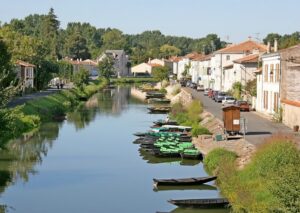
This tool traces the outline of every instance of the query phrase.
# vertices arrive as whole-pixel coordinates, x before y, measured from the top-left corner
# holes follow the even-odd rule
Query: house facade
[[[190,71],[191,65],[191,61],[198,58],[203,57],[205,56],[203,55],[195,52],[187,54],[183,58],[182,56],[178,62],[177,69],[177,78],[178,80],[184,77],[184,73],[187,72],[187,74],[191,75]]]
[[[107,57],[111,57],[114,61],[114,71],[116,76],[119,77],[129,76],[130,75],[130,71],[128,65],[128,61],[129,63],[128,57],[125,52],[124,50],[106,50],[98,59],[97,61],[99,62],[103,60],[103,59]]]
[[[211,59],[211,77],[212,89],[222,91],[227,91],[225,90],[229,87],[228,84],[226,89],[225,87],[225,71],[224,67],[227,68],[233,65],[233,61],[243,58],[248,55],[262,53],[267,51],[267,46],[264,45],[253,41],[250,38],[249,40],[236,45],[231,45],[222,49],[219,50],[214,53]]]
[[[262,63],[262,67],[261,72],[257,72],[257,92],[256,107],[256,111],[263,113],[267,115],[272,115],[279,112],[280,104],[280,90],[281,68],[280,70],[281,63],[280,54],[277,52],[273,53],[269,53],[265,54],[261,57]]]
[[[296,125],[300,126],[300,44],[292,47],[279,51],[281,59],[281,71],[280,94],[280,98],[281,102],[283,123],[288,126],[292,128]]]
[[[143,76],[151,75],[153,70],[153,68],[162,66],[163,65],[159,64],[143,63],[136,65],[131,68],[131,72],[133,76],[140,76],[145,75]]]
[[[15,70],[17,74],[18,79],[21,81],[22,91],[25,92],[26,88],[34,88],[34,79],[35,77],[34,70],[36,66],[32,64],[25,62],[26,61],[17,60],[17,61],[15,64]]]

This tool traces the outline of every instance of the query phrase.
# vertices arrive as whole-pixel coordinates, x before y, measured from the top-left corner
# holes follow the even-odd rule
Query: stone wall
[[[283,123],[289,127],[292,128],[296,125],[299,125],[300,127],[300,107],[298,106],[294,106],[286,103],[282,103],[283,112],[282,116],[283,118]]]

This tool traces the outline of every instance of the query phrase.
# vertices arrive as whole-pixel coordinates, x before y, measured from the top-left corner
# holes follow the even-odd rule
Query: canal
[[[139,149],[139,145],[133,144],[135,137],[132,133],[148,130],[153,121],[164,118],[164,115],[147,114],[147,105],[131,96],[129,87],[122,87],[111,90],[106,90],[95,95],[67,116],[67,120],[60,122],[45,123],[37,132],[25,135],[17,140],[10,142],[6,150],[0,150],[0,202],[2,206],[2,212],[32,213],[69,212],[75,213],[90,212],[116,213],[121,212],[135,213],[174,212],[190,213],[227,212],[227,210],[202,210],[180,209],[168,203],[168,199],[203,198],[212,198],[220,196],[216,187],[211,183],[202,186],[183,188],[163,188],[154,191],[152,178],[158,178],[206,176],[202,163],[197,161],[182,161],[178,159],[158,159]]]

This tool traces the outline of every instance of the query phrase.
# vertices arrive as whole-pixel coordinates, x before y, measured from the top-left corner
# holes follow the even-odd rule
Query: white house
[[[232,66],[233,65],[233,61],[243,58],[248,55],[258,53],[266,52],[267,50],[267,46],[253,41],[249,39],[248,41],[243,42],[239,44],[233,45],[228,46],[213,53],[213,55],[211,59],[211,81],[212,87],[214,90],[218,90],[225,91],[225,72],[224,67]]]
[[[248,81],[255,79],[255,72],[257,71],[259,56],[259,54],[251,54],[239,59],[233,61],[232,64],[223,67],[224,71],[224,83],[223,90],[226,91],[230,90],[235,82],[240,82],[244,86],[246,85]]]
[[[16,64],[15,62],[15,70],[17,74],[17,76],[21,82],[22,90],[24,93],[26,89],[27,88],[34,88],[34,80],[35,76],[34,73],[34,69],[36,66],[32,64],[20,60],[17,60]]]
[[[127,56],[124,50],[107,50],[98,58],[98,62],[102,61],[105,57],[109,56],[114,59],[114,63],[115,75],[118,77],[128,76],[130,74],[128,64],[128,54]]]
[[[135,76],[147,75],[151,75],[152,71],[154,67],[159,67],[163,65],[159,64],[154,64],[146,63],[142,63],[132,67],[131,69],[131,73]]]
[[[277,52],[273,53],[269,53],[265,54],[261,57],[262,61],[262,71],[257,73],[257,94],[256,107],[256,111],[263,113],[267,115],[271,115],[279,111],[280,103],[280,99],[279,95],[280,91],[280,80],[281,76],[280,65],[280,54]]]
[[[188,73],[186,74],[190,74],[189,71],[191,65],[191,61],[194,59],[201,57],[205,56],[204,55],[194,52],[192,53],[190,53],[181,58],[182,59],[178,61],[177,74],[177,79],[181,79],[183,76],[183,74],[186,70]]]

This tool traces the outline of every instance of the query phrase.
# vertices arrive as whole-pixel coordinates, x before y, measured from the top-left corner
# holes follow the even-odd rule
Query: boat
[[[153,123],[158,126],[169,125],[177,125],[178,123],[176,121],[172,120],[160,120],[153,122]]]
[[[169,99],[163,98],[149,98],[148,101],[149,103],[164,104],[169,104],[171,101]]]
[[[163,186],[165,185],[159,186],[153,188],[153,191],[157,192],[160,191],[170,191],[174,190],[178,191],[195,190],[209,190],[216,191],[218,187],[206,184],[202,184],[200,185],[196,185],[180,186]]]
[[[150,112],[151,113],[168,113],[171,109],[171,107],[169,106],[155,106],[153,107],[148,107],[148,109]]]
[[[189,199],[173,200],[168,200],[168,202],[177,206],[182,207],[201,208],[224,208],[229,206],[229,201],[225,198],[212,198],[208,199]]]
[[[192,130],[192,127],[187,126],[171,125],[164,125],[160,127],[163,128],[167,129],[171,132],[175,131],[178,132],[183,132],[187,131],[188,132]]]
[[[174,185],[178,186],[181,185],[196,185],[203,184],[214,180],[218,177],[214,176],[210,176],[206,177],[195,177],[189,178],[171,179],[153,179],[154,183],[154,186],[163,185],[169,185],[167,186]]]
[[[180,157],[180,153],[178,152],[163,152],[159,150],[153,149],[155,150],[150,151],[151,154],[157,157],[166,158],[176,158]]]
[[[156,92],[147,92],[146,97],[146,99],[155,98],[164,98],[165,96],[165,94],[164,93]]]
[[[186,149],[181,153],[180,154],[182,158],[189,159],[203,159],[202,153],[198,150],[194,148],[195,149]]]

